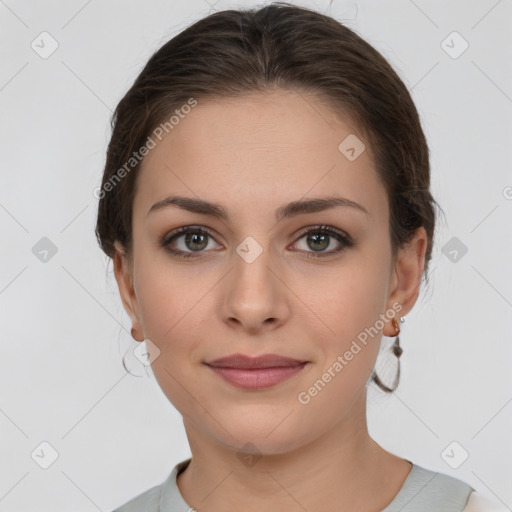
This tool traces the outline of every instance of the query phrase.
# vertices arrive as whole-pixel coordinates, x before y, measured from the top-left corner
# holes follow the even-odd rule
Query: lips
[[[205,364],[212,367],[217,368],[255,369],[260,369],[280,367],[288,368],[291,367],[296,367],[304,365],[307,361],[299,360],[274,354],[267,354],[255,357],[248,356],[243,354],[232,354],[232,355],[216,359]]]
[[[267,354],[256,357],[252,357],[241,354],[234,354],[229,356],[213,360],[206,364],[211,370],[225,381],[238,388],[255,391],[270,388],[289,379],[293,376],[302,371],[309,362],[290,358],[273,354]]]

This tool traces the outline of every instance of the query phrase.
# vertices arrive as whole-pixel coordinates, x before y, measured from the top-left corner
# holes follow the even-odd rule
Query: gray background
[[[0,511],[108,511],[163,480],[175,464],[190,455],[180,416],[142,365],[130,362],[135,377],[125,372],[121,357],[136,346],[129,333],[130,323],[121,304],[111,270],[93,235],[97,202],[92,190],[100,184],[112,110],[155,50],[190,23],[212,11],[256,3],[201,0],[177,1],[0,1],[0,125],[1,157],[0,226],[2,234],[0,276]],[[481,492],[512,507],[512,403],[511,355],[512,271],[511,221],[512,217],[511,129],[512,95],[511,1],[416,1],[358,2],[336,0],[300,2],[346,22],[387,57],[412,92],[431,148],[433,191],[445,212],[437,228],[430,281],[402,328],[402,380],[394,396],[386,396],[372,385],[369,392],[369,425],[372,436],[385,448],[420,465],[463,479]],[[384,338],[378,364],[384,376],[392,376],[394,360],[387,350],[394,339]],[[58,44],[56,51],[45,59],[38,53],[52,48],[45,30]],[[51,462],[52,448],[59,456],[46,470],[40,466]]]

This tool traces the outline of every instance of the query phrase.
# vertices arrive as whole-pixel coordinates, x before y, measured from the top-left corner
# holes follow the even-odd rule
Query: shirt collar
[[[190,457],[189,459],[182,461],[174,466],[173,470],[163,484],[160,497],[159,512],[188,512],[193,508],[185,502],[181,494],[177,485],[177,476],[187,467],[191,460]]]

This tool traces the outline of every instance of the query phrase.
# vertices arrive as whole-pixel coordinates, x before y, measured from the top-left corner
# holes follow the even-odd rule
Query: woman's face
[[[116,256],[115,269],[123,300],[139,339],[147,338],[161,351],[151,365],[160,387],[190,425],[215,442],[237,449],[250,442],[262,453],[282,453],[312,441],[340,426],[364,421],[365,386],[375,364],[382,334],[393,336],[391,317],[406,313],[414,303],[423,265],[424,249],[403,254],[401,267],[395,267],[391,257],[388,203],[384,187],[378,180],[369,145],[350,122],[340,122],[326,106],[303,94],[277,90],[269,94],[198,103],[145,157],[138,179],[133,208],[133,289],[130,285],[130,269]],[[275,354],[307,362],[288,379],[264,388],[246,389],[227,381],[205,363],[234,354],[256,355]],[[177,196],[212,203],[226,212],[226,218],[189,210],[164,199]],[[340,197],[360,206],[341,205],[324,208],[287,208],[292,202]],[[180,233],[171,240],[174,230],[192,225],[191,234]],[[332,227],[333,233],[317,231],[321,225]],[[208,233],[197,232],[198,226]]]

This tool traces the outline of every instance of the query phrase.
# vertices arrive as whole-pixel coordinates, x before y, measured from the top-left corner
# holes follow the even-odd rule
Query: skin
[[[378,178],[369,144],[356,160],[350,162],[337,148],[350,133],[365,138],[348,117],[339,119],[329,107],[306,93],[278,90],[228,99],[202,101],[143,159],[133,206],[133,253],[126,256],[118,243],[113,267],[125,309],[130,316],[136,340],[150,339],[161,351],[151,366],[164,393],[182,415],[193,459],[176,481],[184,500],[198,511],[225,512],[242,508],[246,511],[380,511],[393,500],[411,469],[410,463],[381,448],[368,434],[366,416],[366,386],[376,361],[382,335],[395,336],[395,330],[390,320],[306,406],[298,402],[298,392],[305,391],[349,348],[357,335],[397,303],[403,306],[397,316],[406,315],[416,302],[425,261],[427,233],[420,227],[411,243],[400,250],[393,261],[389,233],[389,207],[385,190]],[[253,355],[272,353],[309,361],[301,372],[271,388],[256,391],[234,388],[202,363],[237,352]],[[282,205],[298,199],[329,196],[335,193],[365,206],[368,216],[352,207],[337,207],[314,213],[305,213],[276,223],[274,211]],[[310,258],[320,250],[301,232],[324,223],[350,235],[355,244],[327,257]],[[148,214],[151,205],[171,195],[199,198],[223,205],[230,212],[228,221],[170,206]],[[213,237],[186,244],[184,235],[172,242],[174,248],[196,255],[188,261],[171,255],[159,242],[175,228],[192,225],[209,228]],[[250,235],[262,247],[262,253],[249,264],[235,250]],[[250,441],[258,458],[253,465],[244,464],[236,454]],[[324,252],[334,251],[340,244],[332,235],[329,244]]]

